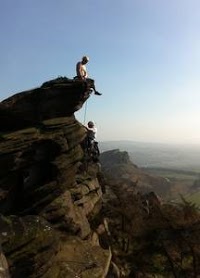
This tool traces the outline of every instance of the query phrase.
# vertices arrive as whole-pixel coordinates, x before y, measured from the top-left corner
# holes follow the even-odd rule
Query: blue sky
[[[86,114],[86,121],[91,120],[96,122],[98,129],[98,140],[128,140],[148,142],[179,143],[200,143],[200,66],[200,0],[100,0],[75,0],[71,1],[63,0],[0,0],[0,33],[1,37],[0,50],[0,99],[2,100],[18,92],[40,86],[45,81],[61,76],[73,77],[75,73],[75,64],[83,55],[87,55],[91,58],[87,67],[90,77],[95,79],[97,89],[104,94],[100,97],[92,95],[87,102],[87,107],[76,113],[76,117],[83,123]]]

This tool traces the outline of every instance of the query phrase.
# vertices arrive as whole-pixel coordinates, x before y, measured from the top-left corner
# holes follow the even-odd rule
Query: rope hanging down
[[[87,105],[87,101],[86,99],[85,105],[84,118],[84,126],[85,124],[86,119]]]

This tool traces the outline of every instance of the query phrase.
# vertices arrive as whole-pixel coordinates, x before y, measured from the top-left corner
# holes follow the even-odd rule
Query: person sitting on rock
[[[93,90],[94,90],[94,94],[97,95],[101,95],[101,93],[97,92],[94,84],[94,80],[93,80],[89,78],[88,77],[87,68],[86,70],[86,65],[89,61],[89,57],[87,56],[83,56],[81,61],[79,61],[76,65],[76,72],[77,76],[73,79],[76,79],[84,81],[90,81],[88,80],[92,81],[93,85],[90,87],[92,91]]]

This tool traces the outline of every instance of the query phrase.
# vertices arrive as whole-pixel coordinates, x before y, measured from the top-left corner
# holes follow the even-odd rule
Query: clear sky
[[[84,55],[90,56],[90,61],[87,67],[90,77],[95,79],[98,91],[103,92],[102,96],[91,96],[87,103],[76,116],[81,122],[91,120],[96,122],[98,129],[98,140],[128,140],[148,142],[191,143],[200,143],[200,0],[194,0],[70,0],[0,0],[0,33],[1,37],[0,48],[0,101],[18,92],[40,86],[44,82],[59,76],[66,76],[70,78],[75,75],[75,64]]]

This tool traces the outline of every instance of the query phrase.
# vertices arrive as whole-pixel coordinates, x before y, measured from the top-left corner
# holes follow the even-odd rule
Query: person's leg
[[[103,95],[97,91],[96,90],[95,86],[94,81],[93,79],[87,78],[87,79],[90,89],[93,89],[94,90],[94,94],[97,95]]]
[[[95,90],[94,89],[94,94],[97,95],[102,95],[102,94]]]
[[[96,152],[97,156],[101,155],[100,154],[99,148],[98,145],[98,141],[97,143],[95,140],[94,145]]]

